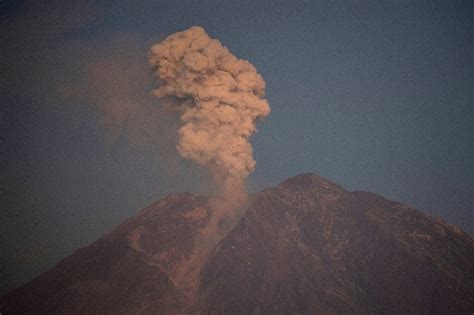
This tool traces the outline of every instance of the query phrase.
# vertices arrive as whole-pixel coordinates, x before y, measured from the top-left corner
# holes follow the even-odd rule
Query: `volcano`
[[[314,174],[304,174],[288,179],[276,187],[265,189],[252,195],[238,216],[228,216],[219,206],[219,199],[187,193],[173,193],[143,210],[91,245],[80,249],[34,280],[0,298],[0,314],[170,314],[193,313],[234,314],[277,314],[300,313],[323,314],[366,313],[391,314],[471,314],[474,310],[474,239],[457,227],[427,216],[413,208],[367,192],[350,192]]]

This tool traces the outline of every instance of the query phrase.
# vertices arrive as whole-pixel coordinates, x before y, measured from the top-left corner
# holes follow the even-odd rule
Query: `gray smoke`
[[[270,112],[270,107],[264,98],[265,83],[252,64],[247,61],[236,58],[233,54],[216,39],[211,39],[202,27],[194,27],[171,35],[162,41],[152,46],[149,55],[149,61],[158,79],[158,88],[154,90],[154,94],[167,109],[177,111],[183,124],[179,131],[179,142],[176,147],[181,156],[194,160],[199,164],[210,167],[215,180],[222,188],[225,196],[239,195],[243,192],[245,180],[255,167],[255,162],[249,138],[256,130],[255,124],[258,119],[266,117]]]

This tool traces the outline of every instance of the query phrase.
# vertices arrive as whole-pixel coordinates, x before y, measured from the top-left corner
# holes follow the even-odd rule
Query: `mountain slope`
[[[188,194],[172,194],[144,210],[92,245],[81,249],[38,278],[0,299],[0,313],[133,313],[137,314],[194,312],[199,313],[367,313],[422,314],[471,313],[474,309],[474,240],[458,228],[428,217],[412,208],[366,192],[350,192],[313,174],[304,174],[289,179],[276,187],[266,189],[251,196],[244,210],[231,217],[226,204],[216,199]]]

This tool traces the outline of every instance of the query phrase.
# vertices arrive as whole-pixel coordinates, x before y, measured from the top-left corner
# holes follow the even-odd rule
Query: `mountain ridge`
[[[160,313],[289,313],[381,313],[470,313],[474,308],[474,240],[460,229],[441,220],[428,217],[412,207],[391,201],[369,192],[351,192],[317,175],[309,173],[291,177],[275,187],[270,187],[251,195],[244,210],[234,218],[227,215],[226,205],[217,197],[195,196],[190,193],[171,193],[129,219],[91,245],[78,250],[44,274],[0,299],[0,311],[6,314],[18,312],[59,313],[134,313],[139,314]]]

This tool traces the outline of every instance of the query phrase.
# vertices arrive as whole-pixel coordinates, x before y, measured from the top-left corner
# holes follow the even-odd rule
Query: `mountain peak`
[[[287,179],[277,186],[291,191],[300,191],[323,190],[328,190],[337,191],[342,193],[347,191],[341,187],[322,177],[316,174],[312,173],[303,173]]]
[[[90,246],[77,251],[44,274],[0,299],[0,312],[7,314],[29,313],[60,314],[110,313],[125,314],[176,314],[180,313],[245,314],[331,313],[470,314],[474,311],[474,240],[468,235],[405,205],[365,192],[350,192],[315,174],[302,174],[288,179],[275,188],[270,188],[254,195],[236,219],[227,217],[239,211],[214,198],[183,193],[169,195],[142,211]]]

